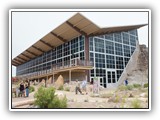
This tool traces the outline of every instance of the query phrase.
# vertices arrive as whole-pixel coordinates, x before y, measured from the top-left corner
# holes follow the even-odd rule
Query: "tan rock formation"
[[[62,75],[60,75],[57,79],[55,83],[55,87],[58,88],[59,88],[59,87],[64,85],[64,79]]]

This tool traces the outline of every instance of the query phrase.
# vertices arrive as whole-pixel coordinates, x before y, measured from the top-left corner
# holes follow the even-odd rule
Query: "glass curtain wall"
[[[89,38],[90,57],[90,62],[91,60],[94,64],[94,69],[90,71],[91,78],[95,77],[99,77],[102,78],[102,83],[100,80],[100,84],[105,87],[107,87],[107,84],[110,83],[116,83],[119,79],[130,58],[134,51],[136,47],[136,41],[138,40],[137,29],[125,32],[120,32],[116,33],[108,34],[92,37]]]
[[[81,58],[79,59],[83,60],[85,59],[84,52],[84,42],[85,38],[84,36],[80,36],[78,37],[77,37],[68,42],[61,45],[57,47],[56,48],[49,51],[36,58],[29,61],[21,65],[17,66],[17,75],[22,75],[36,72],[45,70],[49,70],[50,69],[56,65],[60,67],[61,66],[63,65],[64,66],[70,65],[70,60],[76,58]]]

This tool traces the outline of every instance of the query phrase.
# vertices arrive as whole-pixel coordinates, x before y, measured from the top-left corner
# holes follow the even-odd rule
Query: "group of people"
[[[22,97],[29,97],[29,89],[30,83],[27,79],[27,81],[24,82],[24,81],[21,82],[19,87],[20,93],[19,92],[21,98]]]
[[[75,93],[78,94],[79,91],[81,95],[82,94],[83,95],[85,91],[85,94],[88,94],[87,89],[87,80],[83,80],[81,84],[78,80],[77,78],[76,83]]]

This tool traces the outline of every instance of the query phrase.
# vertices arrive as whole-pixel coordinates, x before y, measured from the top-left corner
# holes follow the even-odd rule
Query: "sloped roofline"
[[[126,31],[140,28],[141,27],[145,26],[148,24],[132,25],[123,26],[109,27],[101,28],[90,20],[85,17],[81,14],[80,13],[76,13],[76,14],[60,25],[53,30],[51,31],[35,43],[27,49],[21,53],[12,60],[12,65],[17,66],[25,63],[43,54],[43,53],[48,51],[64,43],[69,41],[74,38],[81,35],[89,36],[95,36],[99,35],[106,34],[123,31]]]

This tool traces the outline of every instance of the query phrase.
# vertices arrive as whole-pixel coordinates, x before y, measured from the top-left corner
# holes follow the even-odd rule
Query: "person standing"
[[[128,80],[126,78],[125,83],[126,87],[128,84]]]
[[[82,93],[82,92],[80,88],[80,82],[78,80],[77,78],[76,82],[76,86],[75,91],[77,95],[78,91],[79,91],[81,95]]]
[[[25,90],[23,80],[20,85],[20,89],[19,87],[20,91],[20,97],[23,97],[21,96],[25,97],[25,92],[24,88]]]
[[[25,85],[26,89],[25,87],[26,93],[26,97],[29,97],[29,85],[30,85],[28,80],[27,80]]]

